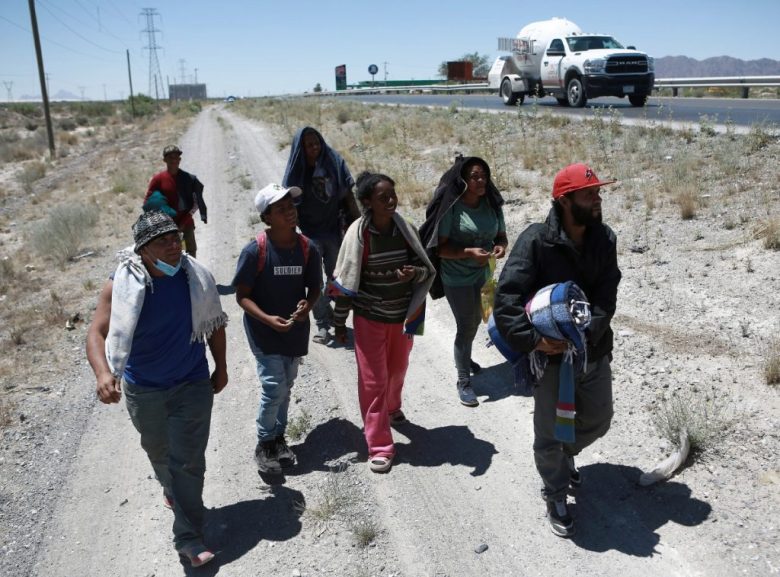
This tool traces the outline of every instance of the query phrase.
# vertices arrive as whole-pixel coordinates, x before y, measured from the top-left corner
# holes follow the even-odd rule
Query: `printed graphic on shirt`
[[[299,276],[303,274],[303,266],[273,266],[274,276]]]
[[[327,189],[327,177],[316,176],[312,178],[312,192],[315,198],[317,198],[320,202],[327,203],[330,199]]]

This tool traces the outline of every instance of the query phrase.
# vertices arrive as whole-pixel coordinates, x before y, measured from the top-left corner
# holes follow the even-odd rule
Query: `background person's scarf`
[[[351,224],[344,237],[338,256],[333,278],[328,284],[327,295],[334,298],[340,295],[353,297],[357,295],[360,284],[363,255],[364,232],[371,219],[371,213],[369,212]],[[393,221],[410,247],[428,269],[430,273],[424,281],[414,286],[404,325],[404,333],[414,335],[423,335],[426,297],[435,275],[435,270],[423,248],[415,229],[407,223],[403,217],[396,212],[393,216]]]
[[[340,196],[351,190],[354,185],[354,180],[344,160],[339,153],[332,149],[325,141],[321,134],[314,128],[307,126],[300,129],[293,138],[291,149],[282,182],[283,187],[297,186],[303,188],[306,168],[306,160],[303,142],[304,133],[314,133],[320,141],[321,150],[316,162],[313,176],[322,176],[331,178],[335,183],[335,190]]]
[[[559,373],[559,393],[556,408],[555,438],[563,442],[573,443],[575,439],[575,397],[574,393],[575,381],[575,363],[577,373],[583,372],[587,365],[587,354],[586,341],[584,332],[590,322],[590,307],[582,290],[572,281],[545,286],[538,291],[528,302],[525,307],[528,316],[537,331],[544,337],[569,342],[568,349],[563,355]],[[529,354],[530,368],[537,380],[541,378],[548,364],[547,355],[539,351],[534,351]]]
[[[113,375],[117,378],[122,377],[131,349],[133,337],[143,304],[147,285],[153,290],[152,279],[139,256],[129,248],[119,252],[121,261],[116,270],[113,279],[112,304],[109,328],[105,346],[106,358]],[[182,266],[187,276],[191,300],[193,333],[189,342],[205,342],[215,330],[226,325],[228,321],[227,314],[223,312],[213,276],[204,266],[187,254],[182,254]]]

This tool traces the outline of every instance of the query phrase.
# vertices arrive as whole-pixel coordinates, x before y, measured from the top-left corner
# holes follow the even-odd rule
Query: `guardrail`
[[[780,76],[744,76],[740,77],[707,77],[685,78],[655,78],[655,88],[672,88],[672,96],[678,96],[678,88],[709,87],[742,87],[742,98],[748,98],[750,87],[780,87]]]
[[[742,98],[748,98],[749,88],[754,87],[780,87],[780,76],[744,76],[740,77],[701,77],[679,78],[655,78],[655,89],[664,88],[671,88],[674,96],[678,96],[678,88],[707,87],[742,87]],[[359,93],[364,94],[397,93],[439,93],[456,92],[469,93],[474,92],[497,91],[497,89],[490,89],[487,83],[473,83],[469,84],[447,85],[440,84],[432,85],[398,86],[379,86],[355,88],[343,91],[315,93],[308,95],[346,95]]]

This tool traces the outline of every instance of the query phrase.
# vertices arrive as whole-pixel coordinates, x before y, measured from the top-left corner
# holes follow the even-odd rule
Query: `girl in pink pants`
[[[342,243],[328,294],[337,298],[334,314],[335,339],[340,343],[346,342],[346,319],[351,309],[353,313],[355,351],[358,371],[358,394],[367,445],[370,469],[376,473],[390,470],[395,453],[390,425],[407,421],[401,409],[402,389],[415,334],[422,334],[426,295],[436,273],[422,246],[416,230],[395,212],[398,201],[393,180],[386,175],[364,172],[357,179],[357,197],[364,210],[363,216],[351,224]]]

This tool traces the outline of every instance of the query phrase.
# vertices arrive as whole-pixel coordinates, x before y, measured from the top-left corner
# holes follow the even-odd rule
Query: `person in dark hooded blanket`
[[[460,402],[467,406],[477,406],[479,402],[471,384],[470,374],[479,372],[482,368],[471,359],[472,344],[482,317],[480,290],[491,275],[490,258],[504,258],[507,245],[506,229],[502,207],[503,199],[492,180],[489,166],[482,158],[458,156],[453,165],[442,177],[431,201],[426,210],[426,220],[420,229],[420,236],[439,273],[431,294],[432,298],[446,297],[455,318],[457,329],[454,345],[454,356],[457,373],[457,389]]]
[[[321,134],[314,128],[307,126],[298,131],[293,140],[282,184],[285,188],[298,187],[304,192],[297,200],[299,227],[302,233],[310,239],[322,257],[326,281],[331,279],[344,232],[350,223],[361,216],[352,191],[355,182],[343,158],[327,144]],[[329,339],[328,331],[332,323],[333,311],[328,298],[323,292],[313,310],[317,331],[312,340],[325,345]]]

